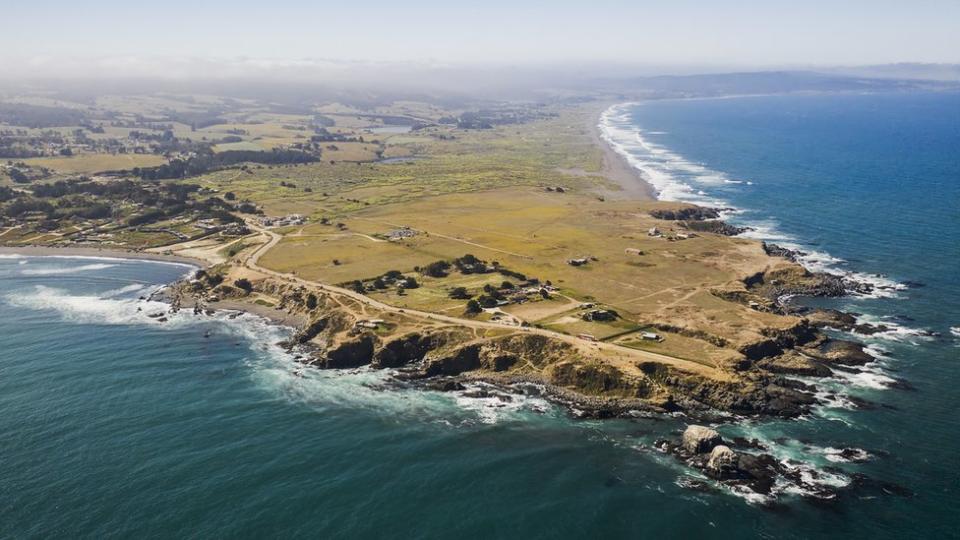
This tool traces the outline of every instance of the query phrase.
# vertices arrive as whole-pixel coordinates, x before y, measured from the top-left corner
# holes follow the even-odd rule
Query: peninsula
[[[395,370],[396,378],[438,389],[457,390],[465,380],[484,380],[518,391],[538,391],[587,415],[606,417],[652,411],[798,416],[817,403],[812,388],[782,375],[827,376],[834,367],[872,361],[859,344],[826,338],[819,327],[853,327],[855,320],[835,312],[796,312],[778,301],[786,294],[841,295],[855,285],[831,275],[810,273],[792,260],[789,251],[735,236],[743,231],[722,222],[718,210],[656,200],[652,187],[598,136],[596,124],[607,103],[502,103],[481,108],[395,101],[368,107],[319,102],[292,113],[269,103],[216,98],[200,101],[167,95],[103,97],[94,106],[22,105],[16,120],[24,124],[3,138],[7,155],[32,156],[9,160],[0,170],[0,242],[11,248],[109,250],[201,260],[204,270],[163,292],[174,308],[191,307],[199,314],[219,309],[245,309],[299,327],[288,347],[298,350],[303,363],[322,369],[374,368]]]

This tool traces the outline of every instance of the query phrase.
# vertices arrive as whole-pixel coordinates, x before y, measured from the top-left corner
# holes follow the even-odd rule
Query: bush
[[[415,289],[420,286],[414,277],[407,277],[401,286],[406,289]]]
[[[487,308],[491,308],[496,307],[498,303],[497,299],[491,296],[485,295],[481,295],[477,300],[482,307]]]
[[[422,271],[425,275],[432,277],[441,278],[448,276],[448,271],[451,266],[449,262],[441,260],[442,261],[436,261],[427,265]]]
[[[243,290],[248,293],[252,292],[253,288],[252,284],[247,278],[241,278],[234,281],[234,285],[238,288]]]
[[[0,186],[0,202],[4,202],[12,199],[16,196],[16,192],[15,192],[10,188],[6,186]]]
[[[11,168],[9,171],[9,176],[13,182],[23,184],[31,182],[28,176],[17,168]]]
[[[308,293],[306,300],[306,305],[307,309],[311,310],[315,309],[318,305],[318,299],[316,295],[312,293]]]
[[[466,312],[472,314],[481,313],[482,309],[478,301],[473,299],[472,299],[467,302],[466,307]]]
[[[462,299],[466,300],[471,298],[471,296],[465,287],[456,287],[449,292],[449,298],[454,299]]]

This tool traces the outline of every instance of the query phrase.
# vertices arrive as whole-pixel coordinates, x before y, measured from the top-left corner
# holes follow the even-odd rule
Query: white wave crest
[[[743,189],[738,186],[752,186],[754,182],[730,178],[723,172],[712,170],[702,164],[692,162],[662,146],[645,139],[644,132],[633,124],[630,111],[637,103],[625,103],[610,107],[601,116],[599,126],[603,139],[630,163],[657,191],[658,199],[685,202],[716,207],[730,207],[730,204],[693,185],[713,186]],[[856,293],[857,296],[876,298],[896,297],[898,292],[907,289],[905,285],[883,275],[851,271],[841,267],[846,261],[818,251],[808,251],[793,237],[778,230],[779,225],[774,219],[739,219],[735,224],[751,228],[740,236],[781,244],[785,248],[804,252],[797,261],[811,271],[832,273],[857,282],[871,285],[874,289],[869,293]],[[651,135],[660,133],[651,131],[645,133]]]
[[[111,268],[116,265],[103,263],[90,264],[78,266],[64,267],[36,268],[30,268],[22,270],[20,274],[27,276],[36,276],[63,275],[100,270]]]

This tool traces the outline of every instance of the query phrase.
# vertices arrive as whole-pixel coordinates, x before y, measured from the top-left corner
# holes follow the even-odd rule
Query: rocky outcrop
[[[468,371],[476,370],[480,368],[480,358],[481,344],[471,344],[457,348],[451,353],[430,358],[425,361],[425,366],[423,371],[424,375],[429,377],[441,375],[458,375]]]
[[[855,314],[842,312],[838,310],[830,309],[813,310],[803,315],[811,321],[811,325],[821,328],[830,328],[865,335],[870,335],[890,331],[891,328],[883,324],[875,324],[860,322]]]
[[[705,468],[706,472],[712,477],[718,479],[722,479],[735,477],[739,469],[739,457],[730,447],[721,444],[714,447],[711,452]]]
[[[312,361],[314,365],[328,369],[344,369],[360,367],[369,364],[372,360],[377,341],[375,337],[369,334],[366,334],[341,342],[325,350],[323,354]]]
[[[716,234],[727,236],[736,236],[752,230],[750,228],[731,225],[721,220],[707,220],[705,221],[685,221],[682,223],[685,228],[692,231]]]
[[[426,335],[419,333],[410,333],[394,339],[388,342],[375,353],[372,362],[374,368],[396,368],[420,361],[425,357],[427,353],[441,346],[442,342],[437,335]]]
[[[697,221],[717,219],[720,215],[719,211],[716,209],[691,205],[687,205],[676,208],[662,208],[651,210],[648,214],[657,219],[676,221]]]
[[[561,362],[549,368],[546,380],[552,384],[590,395],[629,398],[640,398],[649,397],[653,392],[648,380],[629,376],[622,371],[608,364],[597,361],[570,360]]]
[[[818,339],[818,334],[809,324],[807,320],[802,319],[795,324],[785,329],[764,328],[760,331],[766,338],[742,345],[737,350],[749,360],[757,360],[778,355],[787,350]]]
[[[795,351],[788,351],[781,355],[761,360],[754,365],[760,369],[774,373],[792,375],[824,377],[832,375],[832,370],[822,362],[799,353]]]
[[[706,452],[710,452],[713,448],[722,443],[722,439],[717,431],[703,426],[695,425],[690,425],[685,430],[682,437],[682,444],[684,449],[691,454],[696,454]]]
[[[877,360],[866,352],[864,344],[845,340],[825,339],[817,343],[802,349],[805,354],[829,364],[835,364],[851,366],[861,366]]]

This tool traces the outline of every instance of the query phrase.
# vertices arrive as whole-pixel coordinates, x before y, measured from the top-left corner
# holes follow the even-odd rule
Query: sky
[[[503,65],[516,66],[552,66],[615,65],[670,69],[729,68],[769,68],[879,64],[901,62],[960,63],[960,0],[744,0],[738,1],[648,0],[509,0],[462,1],[404,0],[318,1],[300,0],[167,0],[163,2],[139,2],[128,0],[33,0],[10,2],[0,8],[5,23],[0,34],[0,65],[6,73],[27,74],[55,70],[63,73],[168,71],[173,75],[213,69],[240,70],[276,65],[294,71],[302,67],[401,64],[435,66]]]

